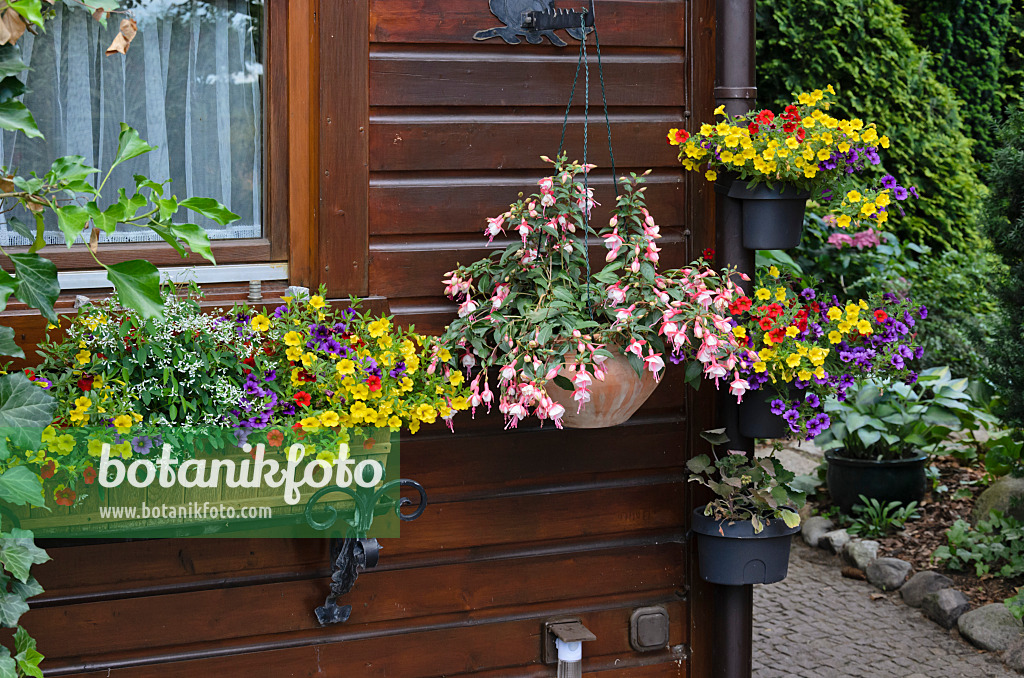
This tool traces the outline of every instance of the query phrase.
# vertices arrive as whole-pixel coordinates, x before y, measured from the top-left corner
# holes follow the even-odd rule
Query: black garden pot
[[[775,184],[773,189],[762,183],[748,189],[745,181],[735,179],[727,189],[718,189],[729,197],[740,200],[742,204],[742,219],[743,247],[752,250],[787,249],[798,246],[801,240],[806,202],[810,194],[782,184]]]
[[[755,534],[749,521],[731,523],[703,515],[704,506],[696,508],[692,515],[692,531],[696,534],[700,577],[705,581],[716,584],[734,586],[752,584],[768,584],[780,581],[787,576],[791,537],[800,530],[799,526],[790,529],[781,518],[771,520],[760,533]]]
[[[854,459],[843,457],[840,451],[829,451],[824,454],[827,464],[826,482],[830,497],[843,513],[851,514],[853,506],[860,503],[859,494],[877,500],[883,504],[894,500],[905,504],[913,501],[920,502],[924,496],[926,488],[925,466],[929,456],[922,452],[910,457],[892,460]]]
[[[771,401],[781,398],[775,389],[767,385],[759,390],[747,392],[738,406],[738,415],[739,431],[743,436],[762,439],[779,438],[786,436],[790,430],[786,421],[779,415],[773,414],[771,410]]]

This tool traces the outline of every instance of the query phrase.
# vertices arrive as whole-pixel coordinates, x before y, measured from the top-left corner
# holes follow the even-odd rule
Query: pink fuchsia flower
[[[507,284],[500,284],[495,287],[494,293],[491,299],[493,310],[497,310],[508,296],[511,287]]]
[[[738,402],[742,402],[742,398],[745,392],[749,390],[750,386],[746,380],[742,379],[737,376],[731,384],[729,390],[730,394],[736,397]]]
[[[624,243],[623,239],[619,235],[617,231],[603,236],[605,246],[610,250],[606,257],[606,262],[610,262],[616,259],[620,250]]]
[[[533,232],[533,230],[525,219],[523,219],[517,228],[518,231],[521,236],[523,243],[525,246],[528,235]]]
[[[458,312],[459,317],[466,317],[470,315],[478,308],[478,304],[471,299],[467,299],[466,301],[462,303],[459,307]]]
[[[656,381],[660,381],[660,373],[666,367],[660,353],[654,353],[654,349],[649,347],[649,355],[644,358],[645,365],[648,370],[651,371]]]
[[[499,373],[500,378],[504,381],[511,381],[515,378],[516,374],[515,364],[509,364],[502,367]]]
[[[626,352],[635,354],[638,358],[643,358],[643,347],[646,342],[643,340],[639,340],[634,338],[630,343],[626,350]]]
[[[652,262],[657,263],[659,259],[659,255],[658,254],[661,250],[661,248],[656,247],[653,242],[648,242],[646,249],[645,256],[648,260]]]
[[[488,224],[484,231],[489,237],[488,243],[494,240],[492,239],[499,234],[504,232],[503,229],[504,220],[506,215],[504,214],[497,217],[487,219]]]
[[[540,190],[542,194],[549,194],[553,192],[553,177],[546,177],[539,180],[538,183]]]
[[[625,321],[631,318],[632,314],[636,307],[636,304],[632,304],[628,307],[615,310],[617,322]]]
[[[626,292],[630,286],[621,287],[617,281],[606,289],[608,298],[614,305],[619,305],[625,302]]]

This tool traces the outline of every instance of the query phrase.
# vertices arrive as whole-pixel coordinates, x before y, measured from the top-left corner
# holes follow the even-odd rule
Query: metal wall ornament
[[[554,46],[563,47],[568,44],[553,32],[563,29],[574,39],[581,41],[586,33],[593,31],[594,17],[594,7],[593,0],[589,0],[589,7],[578,11],[554,7],[554,0],[489,0],[490,11],[506,26],[477,31],[473,36],[475,40],[485,40],[500,36],[507,44],[517,44],[521,43],[520,36],[525,38],[529,44],[541,44],[546,37]]]

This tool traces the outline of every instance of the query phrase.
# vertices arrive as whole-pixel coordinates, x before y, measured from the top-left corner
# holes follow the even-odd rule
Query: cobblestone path
[[[814,562],[833,558],[800,543],[794,543],[788,578],[779,584],[754,587],[753,678],[957,678],[965,676],[991,678],[1021,678],[1018,674],[1006,668],[995,654],[980,652],[923,616],[919,610],[904,605],[897,592],[872,600],[871,596],[880,592],[867,582],[842,578],[838,564]]]

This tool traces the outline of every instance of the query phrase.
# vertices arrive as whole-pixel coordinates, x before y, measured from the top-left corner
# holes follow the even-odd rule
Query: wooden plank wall
[[[708,421],[710,392],[694,400],[675,369],[630,423],[610,430],[562,431],[530,424],[509,432],[496,414],[457,419],[455,434],[436,426],[402,440],[402,475],[425,484],[431,503],[421,519],[403,526],[401,539],[385,540],[380,567],[363,574],[345,601],[355,607],[350,621],[322,629],[311,612],[326,595],[327,545],[323,540],[166,540],[52,548],[53,561],[37,569],[46,592],[23,620],[38,638],[49,676],[187,677],[384,676],[554,676],[554,668],[541,663],[541,624],[554,617],[578,615],[599,639],[584,646],[586,672],[612,677],[689,676],[692,637],[690,547],[684,543],[692,497],[682,469],[694,440],[691,420]],[[342,259],[365,247],[363,264],[342,276],[371,295],[386,297],[399,320],[436,331],[453,309],[440,295],[442,273],[487,252],[481,227],[544,174],[540,154],[554,154],[579,47],[472,41],[473,32],[499,25],[482,0],[369,0],[366,70],[366,167],[353,167],[354,182],[366,181],[365,197],[320,195],[319,263],[327,252]],[[694,77],[687,43],[689,3],[684,0],[597,0],[597,11],[618,171],[654,169],[648,193],[651,211],[663,227],[666,265],[677,265],[693,257],[693,245],[714,241],[705,209],[687,201],[686,182],[663,135],[686,119],[688,92],[710,90],[708,73]],[[643,654],[630,649],[628,619],[635,608],[663,604],[671,616],[670,644],[662,650]],[[610,172],[598,107],[592,108],[589,151],[603,203],[610,203]],[[322,40],[352,18],[331,17],[320,4],[320,63],[336,58]],[[581,152],[583,108],[572,108],[567,146],[574,157]],[[334,93],[320,93],[324,116],[350,105]],[[320,145],[321,168],[344,172],[325,147]],[[320,137],[355,140],[354,130],[334,129]],[[336,154],[358,163],[358,140]],[[365,233],[356,229],[365,202]],[[599,87],[591,85],[591,102],[599,102]]]

